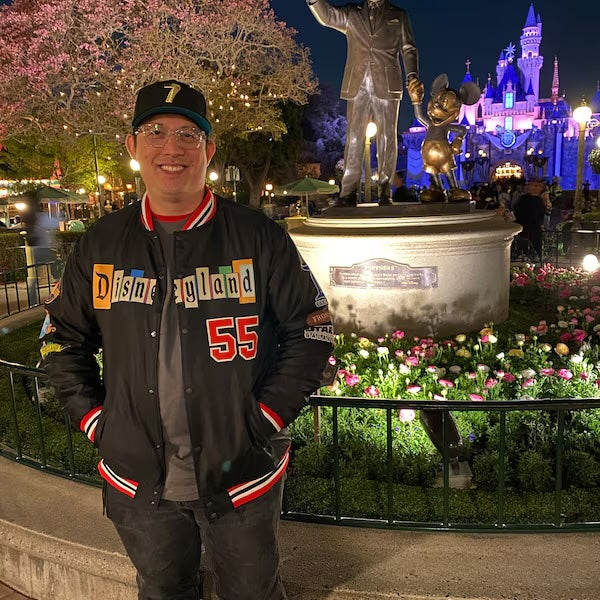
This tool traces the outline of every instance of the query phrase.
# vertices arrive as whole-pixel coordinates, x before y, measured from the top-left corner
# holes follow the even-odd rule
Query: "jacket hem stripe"
[[[261,496],[271,489],[284,474],[289,463],[289,446],[275,470],[260,478],[233,487],[228,490],[234,509]]]
[[[138,486],[138,482],[124,478],[116,474],[102,459],[98,464],[97,468],[100,474],[106,482],[122,493],[132,498],[135,496]]]
[[[96,429],[102,410],[102,406],[97,406],[87,413],[82,419],[80,423],[80,427],[81,431],[83,431],[90,441],[94,442],[95,433]]]
[[[275,412],[263,403],[259,403],[260,408],[262,412],[265,417],[273,426],[278,433],[284,426],[283,421],[276,412]]]

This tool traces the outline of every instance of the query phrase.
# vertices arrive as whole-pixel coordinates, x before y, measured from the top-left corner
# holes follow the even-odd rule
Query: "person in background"
[[[284,600],[286,596],[279,572],[278,530],[284,474],[289,463],[290,439],[287,428],[320,385],[334,337],[326,298],[286,232],[264,214],[215,196],[206,185],[207,167],[215,152],[203,94],[185,83],[171,80],[152,83],[139,90],[126,146],[131,157],[138,160],[147,191],[142,200],[106,216],[80,238],[68,260],[62,280],[47,301],[47,317],[41,333],[43,364],[65,412],[98,448],[106,514],[111,519],[135,567],[140,600],[198,600],[203,597],[200,561],[203,546],[219,600]],[[103,348],[102,377],[95,355]]]
[[[537,256],[538,260],[541,260],[542,254],[542,226],[544,221],[545,205],[541,195],[544,189],[544,182],[540,179],[534,179],[529,181],[523,194],[514,208],[515,221],[524,228],[520,235],[524,238],[529,240]]]
[[[396,171],[392,183],[395,188],[392,198],[393,202],[417,202],[418,199],[415,193],[407,188],[405,184],[405,175],[403,171]]]

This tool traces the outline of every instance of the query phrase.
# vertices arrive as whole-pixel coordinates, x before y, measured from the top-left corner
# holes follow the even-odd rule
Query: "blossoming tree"
[[[33,129],[52,139],[62,139],[65,144],[75,136],[91,133],[122,140],[129,127],[135,92],[141,86],[153,80],[175,78],[191,83],[205,92],[216,135],[226,132],[245,137],[255,132],[267,132],[277,138],[286,130],[279,111],[282,100],[304,103],[315,86],[307,50],[294,41],[295,31],[276,19],[267,0],[177,0],[167,3],[157,0],[110,0],[100,3],[90,0],[15,0],[11,5],[0,7],[0,106],[0,139],[17,138]]]

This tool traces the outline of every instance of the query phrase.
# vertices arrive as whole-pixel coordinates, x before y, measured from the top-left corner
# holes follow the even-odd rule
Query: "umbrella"
[[[308,197],[312,195],[339,193],[339,186],[314,178],[306,177],[275,188],[273,190],[276,195],[301,196],[305,198],[307,214],[308,216]]]

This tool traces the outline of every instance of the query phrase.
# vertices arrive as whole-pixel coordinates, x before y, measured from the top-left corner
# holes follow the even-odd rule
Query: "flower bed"
[[[488,323],[479,331],[446,338],[408,337],[400,329],[375,339],[340,335],[330,363],[340,368],[333,386],[321,389],[321,395],[375,398],[478,402],[543,398],[597,398],[600,379],[598,339],[600,331],[600,276],[577,269],[560,269],[547,265],[537,270],[530,266],[513,268],[511,275],[511,311],[518,317],[498,326]],[[556,413],[530,410],[508,412],[506,419],[506,488],[519,493],[545,493],[554,490]],[[339,409],[340,476],[379,482],[386,482],[386,410]],[[439,473],[441,458],[426,435],[413,409],[394,410],[392,480],[398,485],[431,487]],[[600,483],[600,410],[568,412],[565,422],[563,484],[565,488],[596,488]],[[468,461],[473,473],[473,482],[479,491],[495,491],[497,481],[499,434],[498,412],[453,412],[453,416],[463,439],[462,459]],[[297,476],[327,479],[332,477],[333,449],[329,409],[323,410],[319,444],[313,441],[312,414],[304,414],[292,427],[297,449],[292,467]],[[525,328],[519,315],[524,313],[535,316]]]

